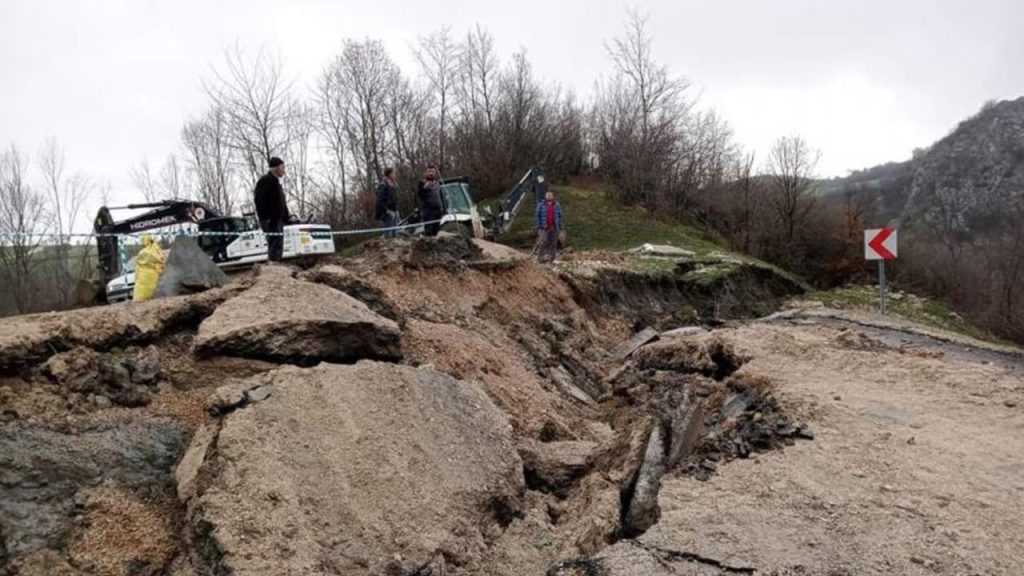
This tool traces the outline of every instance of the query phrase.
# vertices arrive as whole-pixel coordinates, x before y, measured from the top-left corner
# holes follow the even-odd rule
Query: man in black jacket
[[[376,198],[375,219],[381,222],[383,226],[388,228],[397,226],[399,221],[399,215],[397,203],[397,190],[395,170],[392,166],[385,169],[384,178],[378,185],[376,193]],[[384,232],[384,238],[393,238],[397,236],[397,230],[389,230]]]
[[[260,226],[265,234],[269,234],[266,238],[268,250],[268,260],[273,261],[278,261],[282,259],[283,245],[283,230],[285,223],[290,219],[281,180],[285,175],[285,166],[283,160],[277,157],[270,157],[269,162],[269,172],[260,178],[256,184],[254,195],[254,201]]]
[[[417,190],[417,201],[419,209],[420,221],[425,223],[434,222],[424,225],[424,236],[436,236],[440,230],[440,223],[435,221],[442,219],[443,211],[440,195],[440,182],[435,164],[431,164],[427,167],[424,179],[419,182]]]

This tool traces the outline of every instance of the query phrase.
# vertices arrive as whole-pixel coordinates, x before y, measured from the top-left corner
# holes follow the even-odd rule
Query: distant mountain
[[[852,193],[867,194],[875,200],[882,217],[893,218],[901,216],[906,206],[906,226],[916,227],[923,225],[961,235],[981,233],[1000,226],[1011,213],[1018,214],[1024,191],[1024,97],[1010,101],[988,102],[978,113],[963,121],[948,135],[927,148],[915,151],[914,158],[906,162],[886,164],[855,172],[848,177],[824,181],[821,186],[828,195]]]

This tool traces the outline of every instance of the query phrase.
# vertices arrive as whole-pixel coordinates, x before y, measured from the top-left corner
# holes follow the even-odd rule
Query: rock
[[[565,496],[576,480],[588,472],[598,446],[596,442],[580,441],[542,442],[528,441],[518,446],[518,452],[523,461],[527,484],[531,488],[554,493],[561,497]]]
[[[711,358],[707,347],[704,343],[686,339],[673,338],[661,340],[645,346],[634,353],[634,360],[640,370],[654,369],[659,370],[668,370],[687,373],[710,373],[714,371],[715,365]]]
[[[566,369],[562,366],[549,368],[548,373],[552,381],[567,395],[586,405],[592,406],[596,405],[595,400],[589,395],[574,384],[571,377]]]
[[[661,479],[666,470],[665,461],[666,448],[661,426],[656,423],[651,431],[641,465],[639,469],[630,495],[626,502],[625,513],[622,520],[622,527],[624,535],[631,537],[641,534],[656,523],[660,517],[660,508],[657,497],[660,490]]]
[[[134,358],[128,365],[131,381],[136,384],[148,386],[153,385],[160,379],[161,373],[161,368],[158,360],[151,356],[144,355]]]
[[[485,549],[484,534],[492,534],[521,513],[525,486],[508,419],[476,384],[458,381],[447,375],[407,366],[365,361],[352,365],[321,364],[314,368],[285,367],[268,374],[270,397],[227,414],[200,474],[204,479],[202,491],[191,500],[189,519],[202,550],[208,550],[223,571],[238,576],[261,574],[411,574],[440,556],[472,573],[467,565]]]
[[[616,347],[612,354],[613,357],[619,360],[624,360],[634,353],[639,348],[659,338],[659,334],[657,330],[649,327],[637,333],[629,340]]]
[[[776,434],[779,436],[785,438],[791,438],[797,435],[798,431],[796,427],[790,424],[786,424],[788,425],[783,425],[776,429]]]
[[[144,356],[118,356],[108,353],[99,353],[84,347],[75,347],[70,350],[51,356],[41,368],[41,372],[62,387],[63,391],[70,398],[72,394],[105,396],[116,405],[134,407],[146,405],[151,401],[151,392],[148,387],[154,385],[160,374],[160,367],[155,359]]]
[[[201,318],[212,312],[213,308],[237,291],[238,287],[231,286],[186,297],[79,309],[62,312],[18,316],[0,319],[0,372],[9,372],[20,367],[40,363],[56,353],[80,346],[98,350],[108,350],[113,347],[148,342],[182,326],[195,324]]]
[[[299,278],[326,285],[344,293],[367,305],[370,309],[384,317],[400,323],[403,321],[402,315],[396,311],[385,295],[377,288],[366,281],[363,277],[340,266],[332,264],[325,264],[313,270],[300,274]]]
[[[710,330],[701,326],[687,326],[678,328],[661,333],[661,338],[684,338],[698,335],[706,333]]]
[[[815,436],[813,432],[808,427],[802,426],[797,429],[796,433],[796,437],[808,440],[814,440]]]
[[[250,380],[233,382],[217,388],[205,399],[204,408],[212,415],[219,415],[235,409],[243,405],[247,400],[247,393],[249,389],[257,385]]]
[[[670,442],[667,455],[667,469],[673,469],[689,456],[695,446],[700,435],[704,428],[704,417],[703,402],[698,399],[694,399],[687,393],[673,414],[671,425]]]
[[[271,387],[267,386],[262,386],[248,391],[247,397],[250,402],[258,402],[264,400],[270,396],[272,392]]]
[[[692,257],[696,256],[696,252],[669,245],[663,245],[646,243],[630,251],[635,253],[654,256],[673,257]]]
[[[227,284],[229,278],[198,245],[196,239],[186,236],[178,236],[170,246],[165,267],[158,284],[156,297],[160,298],[200,292]]]
[[[175,471],[175,478],[178,496],[181,501],[185,502],[194,496],[196,491],[195,482],[202,464],[206,458],[209,447],[213,444],[220,425],[208,423],[202,425],[195,433],[190,444],[178,465]]]
[[[1009,408],[1014,408],[1018,406],[1019,405],[1017,401],[1013,400],[1006,400],[1005,402],[1004,400],[1004,405]]]
[[[308,365],[321,361],[338,362],[353,362],[364,358],[394,360],[401,359],[400,330],[396,323],[373,312],[366,305],[343,293],[326,286],[294,279],[285,267],[269,266],[262,269],[254,286],[218,307],[214,313],[201,324],[194,342],[195,353],[200,356],[227,355]]]

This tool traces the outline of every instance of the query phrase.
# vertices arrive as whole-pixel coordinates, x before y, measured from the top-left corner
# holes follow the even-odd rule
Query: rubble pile
[[[638,330],[636,315],[599,307],[561,272],[460,237],[370,242],[359,256],[326,260],[305,271],[272,264],[203,294],[116,307],[116,317],[103,322],[101,310],[0,321],[0,402],[5,403],[0,429],[0,574],[304,574],[431,575],[614,574],[621,557],[602,552],[616,542],[630,542],[659,521],[659,485],[666,474],[688,474],[705,480],[724,462],[811,436],[810,431],[788,419],[766,381],[743,371],[747,358],[718,332]],[[125,537],[119,527],[143,536]]]

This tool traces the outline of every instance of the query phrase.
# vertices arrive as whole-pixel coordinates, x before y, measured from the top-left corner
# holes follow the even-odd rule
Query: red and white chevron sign
[[[897,258],[897,230],[893,228],[883,228],[881,229],[875,229],[865,230],[865,258],[868,260],[892,260]]]

